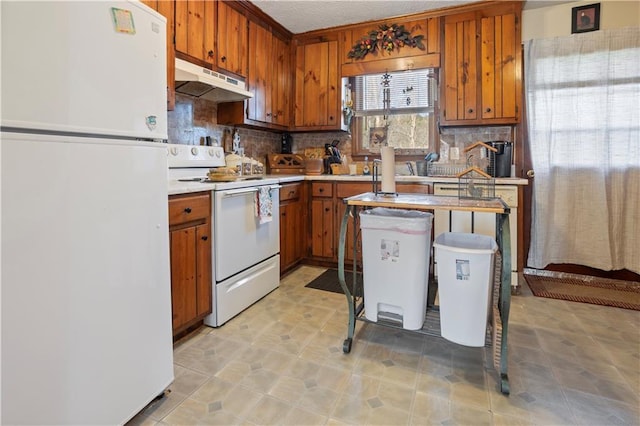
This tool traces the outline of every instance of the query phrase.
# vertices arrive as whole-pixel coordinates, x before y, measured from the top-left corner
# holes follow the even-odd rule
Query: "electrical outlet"
[[[457,160],[460,158],[459,155],[459,148],[455,147],[451,147],[449,150],[449,158],[452,160]]]

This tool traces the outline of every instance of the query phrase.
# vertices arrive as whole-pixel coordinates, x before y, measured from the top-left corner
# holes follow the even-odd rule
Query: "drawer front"
[[[312,182],[312,197],[332,197],[333,195],[332,191],[333,187],[333,183],[329,182]]]
[[[288,201],[293,200],[298,200],[300,196],[301,186],[303,184],[297,183],[292,184],[284,184],[280,190],[280,202]]]
[[[426,194],[430,194],[432,193],[430,184],[424,184],[404,183],[400,183],[396,186],[398,193],[409,193]]]
[[[372,191],[372,183],[337,183],[337,194],[338,198],[344,198],[353,196]]]
[[[509,207],[518,207],[518,187],[514,186],[499,186],[499,185],[495,187],[495,193],[496,197],[500,197]]]
[[[201,219],[207,219],[210,215],[210,195],[208,194],[196,195],[170,197],[169,202],[169,225],[175,225]]]

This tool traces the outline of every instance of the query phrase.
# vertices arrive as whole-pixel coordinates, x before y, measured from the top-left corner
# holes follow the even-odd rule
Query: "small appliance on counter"
[[[284,154],[291,154],[292,152],[292,136],[288,133],[284,133],[282,134],[281,147],[281,153]]]
[[[513,143],[505,141],[491,141],[485,143],[488,145],[498,150],[494,153],[490,153],[489,158],[489,162],[488,173],[493,177],[510,177],[511,175],[512,153]]]

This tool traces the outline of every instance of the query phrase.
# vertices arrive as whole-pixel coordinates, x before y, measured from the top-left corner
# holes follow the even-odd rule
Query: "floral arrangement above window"
[[[359,40],[351,49],[348,54],[348,58],[361,59],[369,53],[384,52],[389,52],[407,46],[415,48],[416,47],[422,50],[426,50],[423,43],[424,35],[417,35],[412,37],[410,32],[405,29],[404,25],[398,25],[394,24],[390,25],[380,25],[378,30],[371,31],[368,35]]]

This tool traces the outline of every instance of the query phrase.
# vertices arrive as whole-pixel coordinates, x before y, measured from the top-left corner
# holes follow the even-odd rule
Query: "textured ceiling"
[[[291,32],[297,34],[314,30],[387,18],[465,4],[478,2],[480,0],[372,0],[368,1],[354,0],[332,0],[328,1],[310,0],[251,0],[251,2]],[[530,9],[562,3],[568,3],[575,0],[525,0],[523,9]]]
[[[254,0],[251,2],[292,33],[297,34],[309,31],[403,15],[475,2],[466,0],[422,0],[418,1],[408,0],[375,0],[371,1],[345,0],[322,1],[314,0]]]

